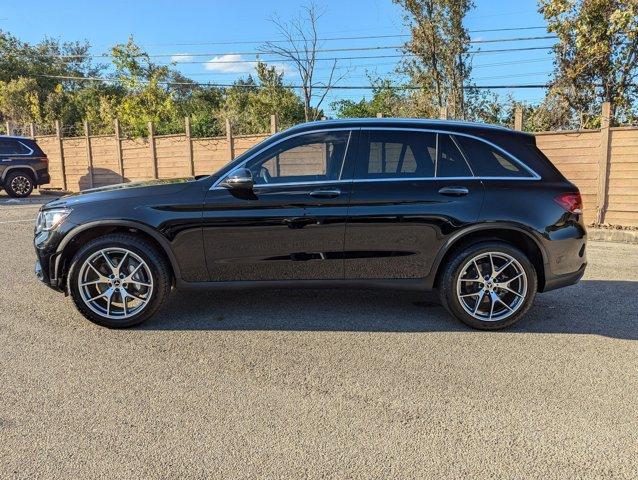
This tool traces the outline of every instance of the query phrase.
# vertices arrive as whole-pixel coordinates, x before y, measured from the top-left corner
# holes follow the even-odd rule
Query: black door
[[[333,130],[302,134],[286,139],[249,159],[245,165],[252,173],[255,185],[251,192],[239,192],[220,186],[213,187],[207,194],[204,207],[204,225],[203,236],[210,281],[254,280],[307,280],[343,278],[343,252],[346,217],[351,185],[351,172],[345,172],[346,158],[356,152],[357,133],[349,130]]]
[[[345,279],[373,278],[414,279],[427,277],[434,259],[445,238],[454,230],[478,219],[484,194],[482,182],[474,178],[471,169],[454,139],[445,133],[398,130],[370,130],[361,132],[360,149],[356,162],[345,244]]]

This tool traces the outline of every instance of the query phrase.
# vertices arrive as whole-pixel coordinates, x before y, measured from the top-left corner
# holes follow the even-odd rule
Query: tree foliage
[[[411,84],[421,87],[415,99],[422,115],[431,117],[437,115],[441,107],[447,106],[451,115],[457,118],[464,118],[468,109],[463,88],[468,86],[471,72],[469,53],[469,33],[463,22],[465,16],[473,7],[473,0],[392,0],[403,8],[405,12],[404,18],[411,31],[411,39],[405,44],[404,51],[408,54],[403,63],[402,71],[410,79]]]
[[[148,135],[148,122],[153,122],[158,134],[183,132],[184,116],[190,116],[192,134],[196,136],[215,136],[224,134],[224,119],[231,119],[237,133],[253,133],[269,131],[270,114],[279,113],[281,125],[287,126],[304,120],[304,112],[302,100],[283,81],[283,75],[263,62],[256,64],[256,78],[251,75],[239,80],[230,89],[197,84],[169,66],[154,63],[148,54],[130,38],[126,43],[115,45],[111,50],[111,65],[96,65],[91,62],[88,44],[74,43],[61,43],[50,38],[34,45],[22,42],[10,34],[0,31],[0,120],[23,126],[31,122],[52,127],[55,120],[61,120],[67,134],[81,133],[83,121],[88,121],[95,133],[112,132],[114,118],[119,118],[123,134],[131,136]]]
[[[548,22],[548,31],[555,33],[559,38],[555,48],[555,78],[547,99],[536,114],[537,120],[548,128],[579,126],[591,128],[598,126],[601,102],[611,102],[612,114],[616,121],[627,121],[636,117],[635,105],[638,94],[636,79],[638,72],[638,7],[636,2],[617,0],[540,0],[540,11]]]

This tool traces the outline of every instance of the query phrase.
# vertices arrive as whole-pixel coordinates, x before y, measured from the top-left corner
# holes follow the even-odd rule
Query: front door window
[[[336,131],[334,132],[323,132],[301,135],[287,140],[277,145],[248,165],[256,185],[290,183],[303,183],[339,180],[342,174],[344,160],[348,146],[350,131]]]

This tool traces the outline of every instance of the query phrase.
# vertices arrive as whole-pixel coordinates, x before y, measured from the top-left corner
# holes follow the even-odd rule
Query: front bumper
[[[34,270],[36,276],[42,283],[55,290],[61,292],[65,291],[62,284],[62,279],[57,277],[56,273],[57,269],[57,263],[58,255],[54,255],[47,258],[41,255],[39,251],[36,248],[36,258]]]
[[[62,252],[57,250],[63,238],[75,225],[64,221],[58,229],[36,235],[34,239],[34,248],[36,257],[35,268],[35,273],[38,279],[51,288],[57,291],[66,292],[64,277],[60,274],[63,270],[61,263],[62,257]]]

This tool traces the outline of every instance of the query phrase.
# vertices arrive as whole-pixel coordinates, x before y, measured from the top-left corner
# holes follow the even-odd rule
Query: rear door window
[[[469,162],[475,175],[482,177],[531,177],[532,175],[524,168],[509,156],[502,151],[482,141],[461,135],[455,135],[454,138],[462,150],[465,157]]]
[[[472,177],[472,173],[463,155],[454,140],[448,134],[438,134],[438,151],[436,177]]]
[[[434,177],[436,156],[436,134],[428,132],[398,131],[383,131],[371,130],[367,147],[363,149],[361,158],[357,165],[355,177],[361,179],[385,179]]]
[[[369,134],[369,139],[361,154],[355,173],[355,178],[363,179],[442,178],[451,177],[472,178],[473,174],[463,154],[456,143],[449,134],[424,131],[422,132],[410,130],[403,131],[397,130],[371,130]]]

